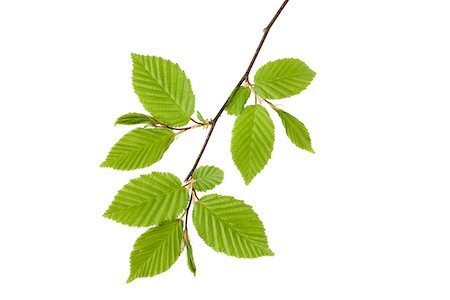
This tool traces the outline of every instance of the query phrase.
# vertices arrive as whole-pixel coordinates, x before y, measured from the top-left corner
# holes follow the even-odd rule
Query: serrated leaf
[[[227,113],[231,115],[237,115],[241,114],[241,113],[244,108],[245,104],[249,98],[251,93],[250,89],[247,87],[240,86],[233,95],[233,96],[228,102],[226,108]]]
[[[126,134],[113,146],[104,162],[99,166],[104,167],[108,167],[119,170],[132,170],[147,167],[159,161],[175,138],[172,130],[164,128],[145,129],[137,128]]]
[[[317,74],[312,70],[303,62],[298,59],[290,58],[285,59],[281,59],[267,63],[256,71],[254,78],[254,89],[259,96],[265,99],[280,99],[289,97],[298,94],[305,89]]]
[[[282,110],[278,109],[277,112],[281,119],[286,131],[287,136],[289,137],[293,144],[300,148],[308,151],[314,154],[314,151],[311,145],[311,140],[308,132],[306,128],[303,123],[293,116],[286,112]]]
[[[264,168],[271,156],[274,142],[274,125],[266,109],[260,105],[252,105],[246,107],[240,116],[236,120],[232,132],[231,151],[233,160],[240,172],[247,186],[257,174]]]
[[[206,121],[202,115],[198,110],[197,112],[197,116],[198,120],[202,123],[206,123]]]
[[[144,107],[148,111],[158,120],[166,125],[175,126],[181,126],[187,124],[194,111],[195,102],[195,98],[190,81],[183,70],[176,64],[160,57],[132,54],[133,68],[133,83],[134,89]]]
[[[252,207],[239,200],[234,199],[233,197],[212,194],[203,197],[195,203],[193,214],[193,222],[197,230],[200,237],[211,247],[215,250],[233,256],[243,258],[254,258],[262,256],[270,256],[274,254],[269,248],[267,239],[263,225],[256,213],[253,211]]]
[[[189,240],[188,241],[187,239],[186,244],[187,262],[189,270],[193,273],[194,276],[196,276],[196,267],[193,254],[192,246]]]
[[[193,176],[194,180],[194,188],[198,191],[202,192],[213,189],[214,187],[222,182],[224,177],[224,172],[220,169],[214,166],[202,166],[197,168],[194,172]]]
[[[116,120],[115,125],[119,124],[122,125],[128,125],[147,124],[153,124],[153,125],[158,123],[155,119],[150,116],[144,114],[138,113],[129,113],[121,116]]]
[[[104,214],[105,217],[130,226],[150,226],[174,219],[180,215],[187,205],[189,198],[188,191],[182,186],[182,182],[174,175],[170,173],[153,172],[147,175],[142,175],[138,178],[133,179],[118,192],[108,209]]]
[[[182,250],[182,242],[183,236],[182,221],[178,220],[173,220],[162,225],[151,228],[139,237],[136,241],[130,256],[130,273],[127,284],[137,278],[150,277],[164,272],[170,268],[177,260]]]

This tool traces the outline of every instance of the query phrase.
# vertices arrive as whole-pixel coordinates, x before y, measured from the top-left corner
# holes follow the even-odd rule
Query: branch
[[[270,30],[277,19],[289,1],[290,0],[285,0],[271,20],[269,24],[264,28],[264,32],[259,44],[244,74],[237,84],[231,95],[227,99],[211,122],[211,127],[207,135],[203,145],[197,158],[193,166],[189,172],[185,180],[186,181],[190,180],[201,159],[219,118],[222,114],[225,109],[228,102],[234,95],[237,90],[242,84],[244,81],[248,80],[248,77],[255,62],[263,45]]]

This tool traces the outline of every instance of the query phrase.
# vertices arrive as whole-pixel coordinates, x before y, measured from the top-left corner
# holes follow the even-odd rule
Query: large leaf
[[[163,123],[172,126],[181,126],[187,124],[194,111],[195,101],[195,97],[189,80],[186,75],[177,64],[159,57],[132,54],[133,68],[133,83],[134,89],[144,107],[158,120]]]
[[[184,209],[187,205],[189,197],[188,192],[182,185],[182,182],[174,175],[169,173],[154,172],[148,175],[143,175],[138,178],[133,179],[119,191],[114,200],[104,215],[107,218],[132,226],[149,226],[175,219]]]
[[[144,114],[138,113],[128,113],[126,114],[121,116],[116,120],[115,125],[119,124],[122,125],[127,125],[146,124],[157,124],[158,122],[150,116]]]
[[[241,114],[245,104],[249,98],[251,93],[250,89],[247,87],[240,86],[234,93],[232,98],[228,101],[226,108],[227,113],[231,115],[237,115]]]
[[[145,129],[137,128],[126,134],[113,146],[104,162],[99,166],[104,167],[108,167],[119,170],[132,170],[147,167],[160,160],[165,152],[173,141],[174,137],[172,130],[164,128]]]
[[[232,133],[231,149],[232,157],[246,184],[249,184],[254,177],[264,168],[271,156],[274,142],[274,125],[266,109],[260,105],[252,105],[246,107],[240,116],[236,119]]]
[[[130,256],[130,273],[127,284],[137,278],[146,277],[150,277],[166,271],[176,262],[182,250],[182,242],[183,236],[182,221],[178,220],[175,220],[159,226],[151,228],[139,237],[136,241]]]
[[[289,137],[293,144],[300,148],[308,151],[314,154],[314,151],[311,145],[311,140],[308,132],[306,128],[303,123],[293,116],[286,112],[282,110],[278,109],[277,112],[282,121],[283,125],[285,128],[287,136]]]
[[[289,97],[298,94],[308,86],[315,76],[317,74],[312,70],[303,62],[298,59],[290,58],[282,59],[270,62],[261,67],[255,74],[254,81],[254,89],[259,96],[266,99],[280,99]]]
[[[243,258],[254,258],[262,256],[270,256],[274,254],[269,248],[267,239],[263,225],[256,213],[253,211],[252,207],[239,200],[234,199],[233,197],[212,194],[203,197],[195,203],[193,214],[193,222],[197,230],[200,237],[211,247],[215,250],[233,256]]]
[[[194,186],[196,190],[202,192],[213,189],[214,187],[222,182],[224,177],[224,172],[220,169],[214,166],[202,166],[197,168],[194,172],[193,176],[194,180]]]

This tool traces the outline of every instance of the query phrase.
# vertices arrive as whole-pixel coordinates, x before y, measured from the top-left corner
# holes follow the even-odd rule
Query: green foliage
[[[296,118],[290,114],[282,110],[278,109],[277,112],[282,121],[282,123],[285,128],[287,136],[289,137],[293,144],[300,148],[308,151],[314,154],[314,151],[311,145],[311,140],[308,132],[306,128],[303,123]]]
[[[274,255],[269,246],[263,224],[250,205],[232,197],[212,194],[198,198],[197,192],[204,192],[212,189],[223,182],[224,172],[216,166],[198,166],[218,120],[224,112],[237,116],[232,132],[231,149],[232,158],[247,186],[265,166],[271,157],[275,138],[274,125],[267,111],[262,105],[268,105],[277,112],[289,138],[298,147],[314,153],[308,131],[300,121],[288,113],[279,109],[269,100],[286,98],[298,94],[308,86],[315,76],[315,72],[299,59],[289,58],[269,62],[256,71],[253,85],[248,76],[270,29],[286,5],[286,0],[271,20],[247,69],[225,104],[213,118],[206,120],[198,110],[197,121],[191,117],[195,110],[195,98],[190,81],[183,70],[176,64],[161,57],[131,54],[133,64],[132,79],[134,90],[143,106],[151,114],[130,113],[120,116],[115,123],[123,125],[144,125],[125,134],[111,149],[101,166],[121,170],[132,170],[148,167],[159,161],[178,135],[196,128],[209,129],[199,155],[184,182],[171,173],[153,172],[130,180],[116,195],[103,216],[128,226],[151,227],[137,239],[130,255],[130,273],[127,283],[142,277],[150,277],[166,271],[175,263],[182,251],[186,249],[188,269],[195,275],[197,270],[188,233],[188,221],[190,216],[199,235],[205,243],[215,250],[239,258],[254,258]],[[256,105],[245,106],[253,92]],[[184,166],[183,157],[177,157],[176,162]]]
[[[211,247],[215,250],[233,256],[241,258],[254,258],[262,256],[269,256],[274,255],[269,246],[263,225],[256,213],[253,211],[252,207],[239,200],[234,199],[233,197],[212,194],[203,197],[195,203],[193,214],[193,222],[201,238]]]
[[[130,226],[149,226],[159,224],[165,221],[173,220],[182,213],[188,202],[189,198],[188,191],[182,185],[181,181],[174,175],[170,173],[154,172],[148,175],[142,175],[138,178],[132,180],[120,190],[104,215],[105,217]]]
[[[252,105],[245,108],[241,115],[236,119],[232,133],[231,150],[233,160],[240,172],[247,186],[257,174],[264,168],[271,156],[274,142],[274,125],[266,109],[260,105]]]
[[[195,97],[189,80],[186,75],[177,64],[160,57],[132,54],[133,68],[133,83],[134,89],[144,107],[158,120],[169,126],[181,126],[188,123],[194,111],[195,101]]]
[[[280,99],[289,97],[298,94],[308,86],[315,76],[316,73],[312,70],[303,62],[298,59],[291,58],[287,58],[270,62],[261,67],[255,74],[254,79],[255,83],[254,88],[257,94],[264,99]]]
[[[119,170],[132,170],[147,167],[159,161],[174,140],[174,134],[171,129],[161,128],[147,129],[137,128],[126,134],[113,146],[104,162],[99,166],[104,167],[108,167]]]
[[[188,263],[189,270],[194,274],[192,275],[196,276],[196,266],[194,260],[192,246],[189,240],[188,238],[186,241],[187,265]]]
[[[198,110],[197,112],[197,117],[200,122],[205,123],[206,123],[206,121],[202,115]]]
[[[154,125],[159,123],[156,120],[150,116],[144,114],[138,113],[130,113],[123,115],[118,118],[115,123],[116,126],[117,124],[124,125],[128,125],[147,124]]]
[[[234,93],[232,97],[228,102],[226,108],[227,113],[231,115],[240,115],[244,108],[245,103],[246,103],[250,96],[251,92],[249,88],[247,87],[240,86]]]
[[[163,224],[159,226],[151,228],[139,237],[136,241],[130,256],[130,273],[127,284],[137,278],[144,277],[150,277],[166,271],[176,262],[182,250],[183,231],[182,226],[183,222],[179,220],[175,220]]]
[[[220,184],[223,180],[224,176],[224,172],[220,169],[214,166],[202,166],[197,168],[194,172],[193,176],[194,182],[194,188],[198,191],[202,192],[213,189],[215,186]]]

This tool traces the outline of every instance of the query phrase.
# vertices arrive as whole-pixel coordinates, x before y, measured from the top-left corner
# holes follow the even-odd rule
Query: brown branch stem
[[[207,146],[218,120],[222,114],[225,109],[228,102],[234,95],[237,90],[244,82],[244,81],[248,81],[248,77],[256,60],[263,45],[270,30],[277,19],[289,1],[290,0],[285,0],[271,20],[269,24],[265,27],[263,31],[263,35],[255,52],[244,74],[237,84],[235,88],[231,94],[227,99],[211,122],[211,127],[207,135],[203,145],[198,156],[193,166],[186,177],[185,181],[190,180],[202,157],[206,147]]]

